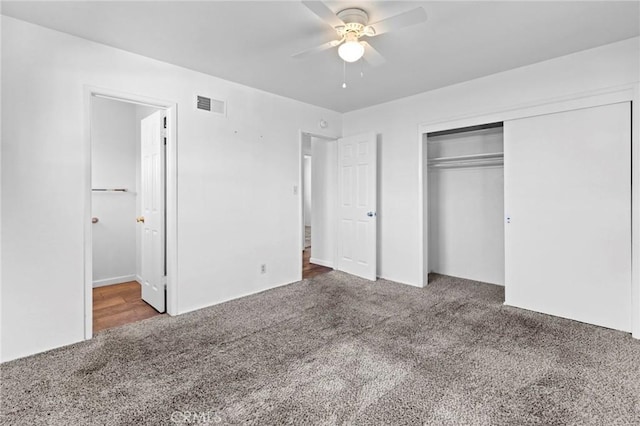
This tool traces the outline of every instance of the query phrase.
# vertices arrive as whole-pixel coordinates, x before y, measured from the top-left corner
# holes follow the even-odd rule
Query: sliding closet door
[[[630,162],[631,143],[630,103],[621,103],[504,122],[505,194],[505,285],[505,304],[630,332],[631,324],[631,246],[630,187],[631,177]]]

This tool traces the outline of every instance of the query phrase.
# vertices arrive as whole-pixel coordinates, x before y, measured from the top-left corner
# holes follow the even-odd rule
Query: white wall
[[[380,246],[378,271],[381,276],[392,280],[419,286],[423,285],[422,266],[422,236],[419,231],[422,220],[420,194],[420,158],[418,128],[420,124],[443,122],[470,116],[488,114],[585,93],[635,83],[640,79],[639,61],[640,39],[635,38],[608,45],[432,91],[352,112],[343,115],[343,132],[345,136],[371,131],[378,133],[380,148],[379,163],[380,201],[378,218]],[[638,144],[637,133],[634,142]]]
[[[311,183],[312,169],[312,163],[310,155],[305,155],[303,163],[303,190],[304,222],[305,226],[311,226],[312,210],[312,187]]]
[[[292,190],[299,180],[299,129],[315,129],[321,117],[329,122],[328,135],[339,136],[342,127],[340,114],[44,28],[2,16],[2,230],[2,360],[9,360],[84,339],[84,240],[86,175],[88,154],[84,136],[87,109],[84,100],[85,85],[177,102],[178,238],[177,304],[179,314],[300,279],[299,211],[301,200]],[[219,117],[193,108],[196,93],[227,100],[227,117]],[[267,274],[259,274],[262,263],[267,264]]]
[[[135,278],[137,250],[136,239],[136,224],[135,220],[137,199],[136,182],[136,154],[138,142],[136,135],[136,118],[135,105],[101,98],[93,98],[91,109],[91,138],[92,188],[124,188],[130,192],[92,192],[92,215],[100,220],[92,226],[93,260],[92,267],[94,287],[130,281]]]
[[[485,167],[440,169],[429,173],[429,271],[493,284],[504,285],[505,258],[504,245],[504,175],[502,167],[489,166]]]
[[[337,141],[331,141],[313,137],[311,141],[312,157],[312,174],[311,178],[312,188],[312,204],[314,211],[311,226],[311,251],[310,262],[334,268],[336,244],[336,216],[335,211],[337,188],[336,176],[337,170]]]

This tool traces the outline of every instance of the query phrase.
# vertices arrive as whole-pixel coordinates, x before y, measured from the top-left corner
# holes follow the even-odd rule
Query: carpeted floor
[[[427,288],[421,289],[381,280],[373,284],[335,271],[318,277],[177,317],[158,317],[100,333],[92,340],[1,365],[1,420],[3,424],[105,425],[238,424],[324,424],[563,425],[570,424],[589,425],[640,424],[640,342],[624,333],[503,306],[503,288],[439,275]]]

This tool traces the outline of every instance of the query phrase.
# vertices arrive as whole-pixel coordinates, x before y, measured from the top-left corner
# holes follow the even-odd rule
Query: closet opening
[[[427,133],[423,136],[426,140],[426,215],[427,269],[429,282],[438,274],[505,286],[504,181],[504,147],[503,122],[497,122],[474,126]]]

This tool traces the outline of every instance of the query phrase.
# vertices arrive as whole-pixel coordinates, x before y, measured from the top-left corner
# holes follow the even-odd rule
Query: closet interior
[[[477,126],[427,133],[427,160],[428,262],[428,272],[442,274],[500,285],[504,285],[505,275],[504,212],[504,149],[503,122]]]

